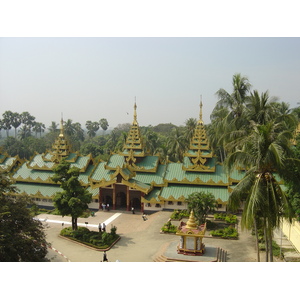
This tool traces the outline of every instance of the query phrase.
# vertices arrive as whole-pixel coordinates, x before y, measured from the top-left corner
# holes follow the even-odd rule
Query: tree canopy
[[[70,163],[64,160],[53,169],[55,174],[52,176],[52,180],[57,183],[60,183],[60,187],[64,190],[61,192],[59,192],[54,196],[53,201],[54,205],[57,209],[63,216],[67,215],[71,215],[72,219],[72,229],[77,231],[77,219],[88,209],[88,205],[92,200],[92,194],[87,191],[85,187],[82,186],[78,178],[79,176],[79,169],[75,167],[70,167]]]
[[[4,262],[36,262],[47,261],[46,257],[47,253],[47,244],[43,227],[41,222],[33,218],[33,215],[28,207],[32,203],[29,199],[22,197],[14,198],[9,194],[14,191],[15,191],[9,178],[2,173],[0,173],[0,261]]]

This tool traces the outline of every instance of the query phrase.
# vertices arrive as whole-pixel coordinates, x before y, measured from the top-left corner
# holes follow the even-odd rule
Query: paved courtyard
[[[179,237],[175,235],[160,234],[160,229],[165,222],[169,219],[171,212],[167,211],[156,212],[148,215],[148,221],[143,221],[141,213],[132,214],[124,211],[112,211],[106,212],[100,211],[93,217],[77,219],[80,226],[86,226],[91,230],[98,231],[98,224],[104,222],[109,223],[106,228],[109,232],[112,225],[117,226],[117,233],[122,237],[107,253],[109,261],[113,262],[117,261],[124,262],[152,262],[158,257],[162,255],[169,257],[173,255],[177,256],[176,247]],[[52,249],[49,250],[48,258],[52,261],[91,262],[98,262],[102,260],[103,252],[94,250],[69,241],[59,237],[59,233],[62,228],[70,225],[71,218],[44,214],[37,216],[46,226],[47,241],[51,243]],[[252,262],[256,261],[256,255],[254,238],[247,232],[241,232],[239,228],[240,240],[225,240],[208,237],[204,237],[203,241],[208,249],[206,257],[199,257],[199,260],[206,261],[214,260],[215,256],[213,249],[219,247],[227,251],[227,262]],[[189,257],[180,254],[181,259],[189,259]],[[175,226],[177,222],[172,222]]]

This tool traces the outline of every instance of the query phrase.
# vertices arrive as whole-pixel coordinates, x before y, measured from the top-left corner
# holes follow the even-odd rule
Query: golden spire
[[[203,124],[204,123],[203,120],[202,107],[203,107],[202,100],[202,96],[201,94],[200,106],[200,110],[199,119],[198,123]]]
[[[63,116],[61,116],[60,128],[60,132],[59,137],[64,137],[64,131],[63,120]]]
[[[186,228],[192,229],[196,229],[197,227],[197,225],[195,219],[193,210],[192,209],[188,220],[186,224]]]
[[[136,110],[137,106],[136,103],[136,99],[135,97],[134,111],[134,116],[133,125],[138,125],[137,118],[137,114]]]

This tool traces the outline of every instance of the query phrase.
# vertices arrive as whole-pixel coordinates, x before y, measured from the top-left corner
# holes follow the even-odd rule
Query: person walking
[[[106,232],[106,226],[104,222],[102,224],[102,231],[105,232]]]
[[[135,215],[135,210],[133,206],[132,206],[131,210],[133,215],[134,213]]]
[[[145,213],[143,213],[142,217],[144,221],[148,220]]]
[[[109,210],[109,204],[108,202],[106,206],[107,210],[108,212]]]
[[[102,262],[108,262],[106,251],[105,250],[103,254],[103,258]]]
[[[98,226],[99,232],[103,231],[101,229],[101,224],[100,222]]]

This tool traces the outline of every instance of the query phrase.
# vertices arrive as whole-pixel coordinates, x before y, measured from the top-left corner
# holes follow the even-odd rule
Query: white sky
[[[112,21],[98,5],[98,10],[82,9],[82,19],[78,15],[83,7],[77,6],[72,7],[62,6],[70,17],[71,23],[67,23],[63,11],[56,11],[56,19],[52,15],[55,11],[53,6],[47,7],[44,24],[42,17],[34,12],[28,15],[20,12],[27,7],[21,1],[18,14],[13,17],[22,19],[11,30],[0,35],[0,115],[7,110],[19,112],[28,111],[48,127],[52,121],[59,122],[62,112],[65,120],[71,119],[84,125],[87,120],[98,121],[102,118],[106,118],[111,128],[121,123],[132,122],[134,100],[136,96],[139,125],[156,125],[160,123],[171,123],[182,126],[189,117],[198,118],[200,97],[202,94],[204,122],[210,123],[209,116],[217,100],[215,93],[220,87],[232,92],[231,80],[234,72],[247,76],[255,89],[261,92],[268,90],[271,96],[277,96],[282,101],[290,103],[290,107],[295,107],[300,100],[300,37],[280,38],[270,31],[257,28],[253,35],[249,35],[247,18],[234,14],[222,19],[228,21],[234,16],[234,21],[217,23],[223,13],[217,9],[209,18],[201,16],[202,10],[183,9],[175,0],[175,13],[167,6],[162,6],[157,15],[160,22],[165,21],[163,26],[153,20],[153,34],[149,34],[148,22],[155,11],[153,6],[147,8],[144,24],[142,16],[134,12],[122,15],[121,10],[125,9],[121,1],[112,18],[121,20],[106,34],[100,31],[99,37],[87,37],[95,36],[94,27],[83,27],[97,17],[111,26]],[[192,26],[185,29],[184,24],[193,25],[194,21],[200,28],[204,24],[215,24],[212,30],[200,37],[186,37],[196,36]],[[230,36],[249,36],[247,37],[222,37],[222,29],[235,26],[240,23]],[[170,26],[176,24],[174,31],[168,29],[163,12],[169,11]],[[250,17],[254,24],[259,22],[262,12],[257,10],[257,19]],[[275,13],[273,21],[263,20],[273,26],[278,23]],[[6,24],[14,24],[12,18],[7,18],[5,12],[1,14],[6,18]],[[277,14],[283,15],[285,10],[277,6]],[[268,38],[250,36],[262,36],[258,33],[267,33]],[[192,15],[191,19],[184,14],[188,11]],[[140,37],[140,32],[146,32],[145,37]],[[170,33],[161,38],[161,32]],[[123,27],[128,30],[129,34],[124,34]],[[181,12],[183,17],[175,19]],[[113,9],[112,5],[105,10]],[[120,38],[116,33],[121,31]],[[139,5],[137,1],[129,1]],[[223,2],[219,2],[223,10]],[[71,24],[75,27],[72,32]]]

